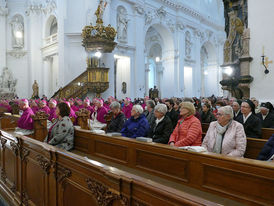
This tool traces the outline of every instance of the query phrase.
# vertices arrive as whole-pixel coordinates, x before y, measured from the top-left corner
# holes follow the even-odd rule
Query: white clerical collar
[[[165,116],[162,117],[162,118],[158,120],[159,119],[154,120],[156,121],[156,125],[159,125],[157,124],[163,120]]]
[[[235,113],[235,117],[237,117],[238,113],[239,115],[240,109]]]
[[[266,115],[262,115],[263,121],[269,113],[268,111]]]
[[[247,120],[252,114],[252,112],[251,112],[245,117],[243,114],[243,122],[244,124]]]

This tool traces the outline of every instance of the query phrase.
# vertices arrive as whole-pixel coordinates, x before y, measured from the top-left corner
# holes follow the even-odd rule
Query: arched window
[[[57,23],[57,19],[55,18],[53,18],[50,26],[50,36],[57,33],[58,27]]]

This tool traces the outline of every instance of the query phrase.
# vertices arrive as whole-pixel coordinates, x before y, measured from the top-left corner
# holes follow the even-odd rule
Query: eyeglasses
[[[216,113],[216,116],[224,116],[224,114],[218,113]]]

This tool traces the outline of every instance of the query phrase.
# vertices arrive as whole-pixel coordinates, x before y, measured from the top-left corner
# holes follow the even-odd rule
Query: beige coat
[[[244,129],[242,125],[236,121],[232,120],[232,122],[228,128],[224,136],[222,144],[222,154],[230,156],[241,157],[244,155],[246,147],[246,142],[247,142],[245,133]],[[217,121],[213,121],[215,122],[211,122],[205,137],[203,141],[202,146],[208,150],[209,152],[213,152],[214,145],[216,140],[217,132],[216,125],[217,127]]]

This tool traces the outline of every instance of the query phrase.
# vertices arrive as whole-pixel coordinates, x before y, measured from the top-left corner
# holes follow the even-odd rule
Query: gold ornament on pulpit
[[[105,1],[101,0],[95,12],[95,16],[97,17],[96,21],[96,25],[94,27],[92,24],[84,27],[82,33],[82,45],[85,49],[87,53],[87,63],[88,81],[84,84],[86,84],[89,91],[95,92],[97,97],[109,88],[108,74],[109,68],[105,68],[104,63],[101,62],[101,55],[104,53],[111,53],[114,49],[117,43],[114,41],[117,33],[115,28],[110,25],[106,26],[103,25],[103,17],[104,11],[107,5]]]

